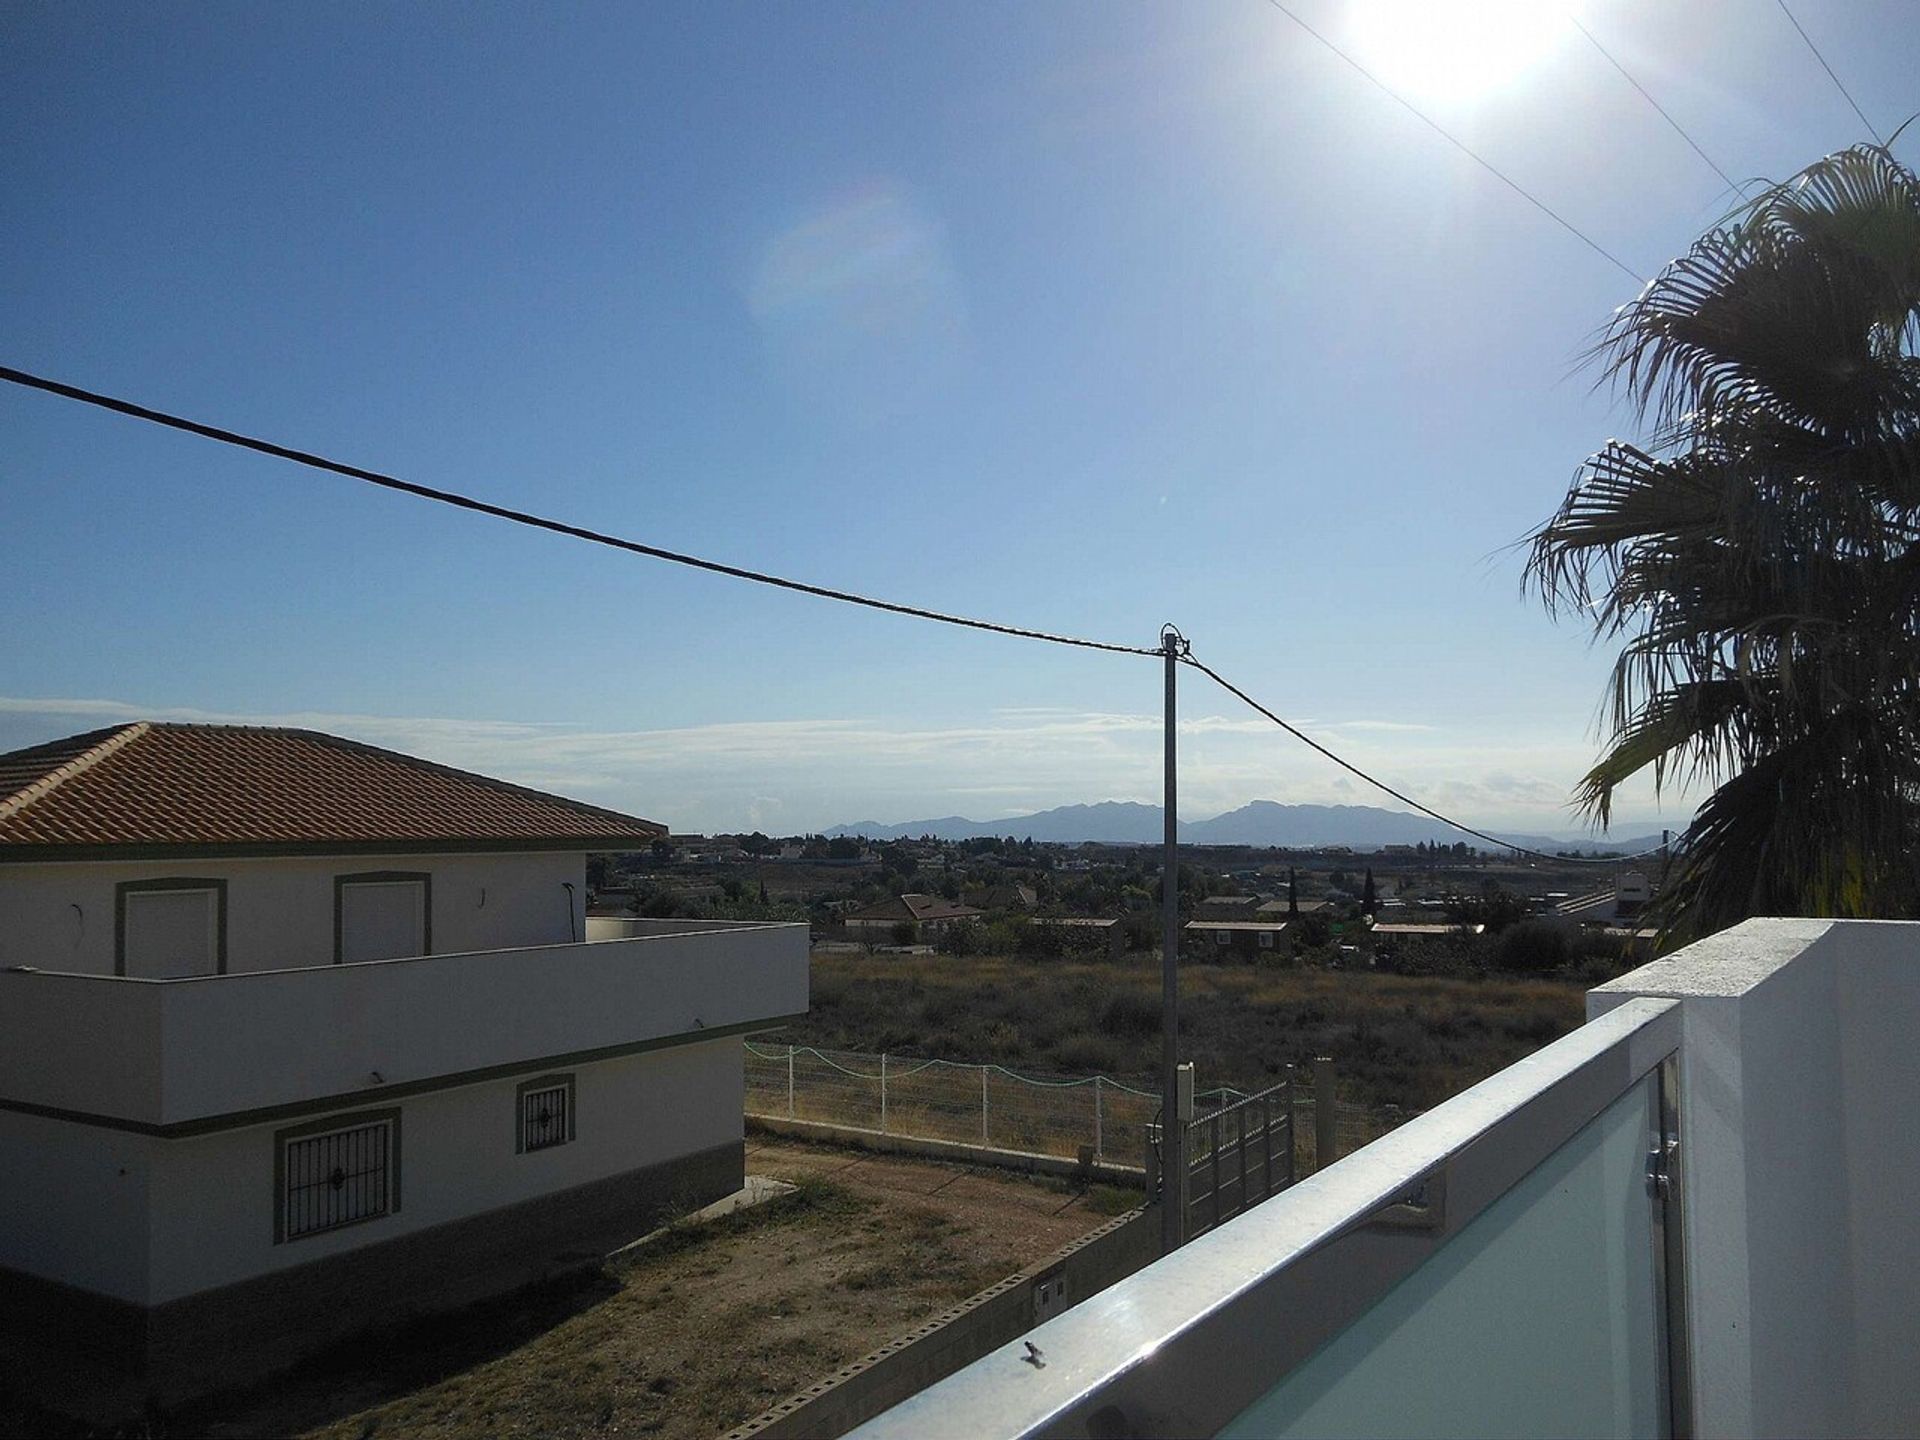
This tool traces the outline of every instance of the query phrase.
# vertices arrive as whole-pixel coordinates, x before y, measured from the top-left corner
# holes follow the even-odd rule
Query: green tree
[[[1645,443],[1610,442],[1582,466],[1558,512],[1532,537],[1528,579],[1551,609],[1590,617],[1597,638],[1622,644],[1609,684],[1606,748],[1577,790],[1578,805],[1604,826],[1619,785],[1648,769],[1657,787],[1679,783],[1712,787],[1684,836],[1655,915],[1672,941],[1710,933],[1749,915],[1913,916],[1920,892],[1920,629],[1920,357],[1920,180],[1882,146],[1861,146],[1827,157],[1738,210],[1617,313],[1595,350],[1605,373],[1635,404]]]
[[[1365,872],[1364,886],[1360,903],[1361,914],[1370,915],[1376,913],[1378,903],[1375,881],[1372,870],[1369,866]]]

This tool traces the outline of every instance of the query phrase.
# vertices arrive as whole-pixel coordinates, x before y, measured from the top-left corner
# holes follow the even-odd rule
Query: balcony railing
[[[499,1072],[547,1058],[589,1059],[709,1035],[725,1035],[805,1012],[808,992],[808,946],[805,926],[675,922],[669,931],[615,940],[172,980],[145,980],[21,969],[0,972],[0,1098],[10,1106],[175,1132],[206,1122],[335,1096],[365,1098],[399,1088]]]
[[[872,1421],[858,1436],[1190,1435],[1907,1434],[1920,1410],[1920,1309],[1911,1300],[1920,1279],[1920,1135],[1910,1121],[1920,1090],[1920,925],[1755,920],[1592,992],[1587,1025]]]

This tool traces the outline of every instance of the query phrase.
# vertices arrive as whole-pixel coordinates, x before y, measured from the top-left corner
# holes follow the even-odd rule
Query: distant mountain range
[[[1257,801],[1203,821],[1179,822],[1178,833],[1182,843],[1297,848],[1343,844],[1360,850],[1398,844],[1480,842],[1418,814],[1365,806],[1288,805],[1270,801]],[[847,836],[880,840],[933,836],[947,841],[1000,836],[1054,843],[1154,843],[1162,838],[1162,809],[1153,805],[1111,801],[1088,805],[1069,805],[1018,817],[985,822],[952,816],[889,825],[863,820],[826,831],[828,837]],[[1636,852],[1659,846],[1659,835],[1600,840],[1590,836],[1547,836],[1512,833],[1502,837],[1534,849]]]

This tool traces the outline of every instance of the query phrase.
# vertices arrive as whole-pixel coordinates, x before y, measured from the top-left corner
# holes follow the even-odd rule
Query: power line
[[[1160,649],[1117,644],[1035,630],[955,615],[812,584],[661,548],[496,504],[456,492],[433,488],[151,408],[8,367],[0,367],[0,379],[139,419],[414,496],[604,546],[739,579],[863,607],[966,628],[1094,650],[1159,657]]]
[[[1165,649],[1115,644],[964,617],[806,583],[663,549],[361,468],[2,365],[0,379],[134,418],[410,495],[619,550],[748,581],[895,614],[1009,636],[1114,653],[1164,658]],[[1185,651],[1182,660],[1327,759],[1422,814],[1498,847],[1552,862],[1614,863],[1642,855],[1609,858],[1553,856],[1516,845],[1446,816],[1377,779],[1308,736]]]
[[[1540,199],[1376,75],[1353,56],[1308,22],[1281,0],[1267,0],[1271,5],[1372,84],[1532,206],[1640,286],[1646,279],[1625,262]]]
[[[1734,180],[1704,149],[1691,135],[1594,35],[1577,17],[1570,13],[1565,17],[1613,67],[1721,179],[1727,186],[1738,194],[1744,194],[1742,183]]]
[[[1785,0],[1776,0],[1780,8],[1859,119],[1878,143],[1885,143],[1878,132],[1805,29],[1793,14]]]
[[[1664,846],[1629,855],[1605,857],[1583,857],[1550,855],[1500,838],[1458,821],[1422,803],[1365,771],[1312,738],[1249,695],[1189,652],[1182,662],[1204,674],[1219,686],[1314,751],[1375,788],[1435,820],[1501,848],[1555,864],[1577,861],[1581,863],[1611,864],[1662,854]]]

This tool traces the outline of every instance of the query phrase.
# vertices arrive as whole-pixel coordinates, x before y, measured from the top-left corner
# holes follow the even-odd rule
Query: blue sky
[[[1514,542],[1550,511],[1582,456],[1631,424],[1576,360],[1631,283],[1436,138],[1260,0],[1189,5],[19,6],[0,10],[0,302],[7,364],[659,544],[920,604],[1146,645],[1170,618],[1210,663],[1362,763],[1481,825],[1570,830],[1563,800],[1589,757],[1607,657],[1521,596]],[[139,715],[304,722],[639,811],[685,829],[806,827],[1158,796],[1155,663],[965,634],[752,588],[518,530],[13,390],[0,394],[7,568],[0,572],[0,747]],[[1719,180],[1569,26],[1504,85],[1421,103],[1646,274],[1727,208]],[[1587,0],[1581,19],[1734,175],[1777,177],[1862,136],[1858,121],[1770,0],[1702,6]],[[1351,803],[1376,799],[1193,679],[1182,811],[1202,816],[1254,799]],[[1902,0],[1797,0],[1796,12],[1883,133],[1919,106],[1920,14]],[[1363,0],[1298,0],[1315,25],[1362,45]],[[1414,86],[1406,57],[1363,52]]]

